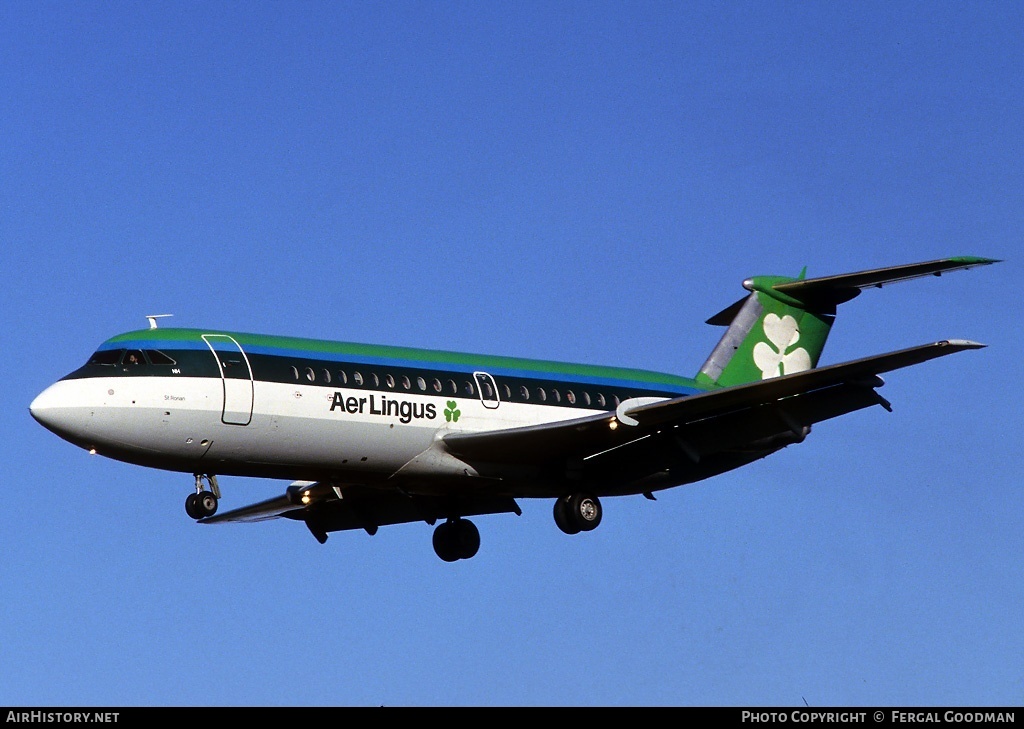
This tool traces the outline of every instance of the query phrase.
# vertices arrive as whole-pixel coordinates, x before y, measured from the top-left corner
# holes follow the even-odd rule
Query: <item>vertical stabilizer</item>
[[[782,277],[756,277],[743,282],[751,294],[707,321],[713,324],[727,324],[727,330],[700,370],[697,379],[703,383],[730,386],[807,370],[816,366],[835,318],[835,304],[810,305],[775,290],[774,285],[802,280]]]

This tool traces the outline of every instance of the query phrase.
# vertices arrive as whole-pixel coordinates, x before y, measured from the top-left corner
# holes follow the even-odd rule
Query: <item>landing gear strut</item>
[[[438,557],[447,562],[452,562],[462,559],[469,559],[477,553],[480,545],[480,537],[478,529],[471,521],[460,518],[455,518],[446,521],[436,527],[433,536],[433,546]]]
[[[185,509],[188,516],[197,520],[214,515],[217,510],[220,492],[215,475],[201,474],[195,474],[195,484],[196,492],[188,496],[185,503]],[[203,486],[204,478],[210,485],[210,491],[205,490]]]
[[[597,497],[587,494],[576,493],[561,497],[554,503],[554,519],[560,530],[567,534],[576,534],[582,531],[589,531],[595,529],[600,523],[602,516],[602,507]]]

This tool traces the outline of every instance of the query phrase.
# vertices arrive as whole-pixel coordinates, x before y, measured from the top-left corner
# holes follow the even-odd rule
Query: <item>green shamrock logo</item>
[[[462,412],[457,407],[457,402],[453,400],[454,401],[447,401],[447,408],[443,411],[447,422],[457,422]]]

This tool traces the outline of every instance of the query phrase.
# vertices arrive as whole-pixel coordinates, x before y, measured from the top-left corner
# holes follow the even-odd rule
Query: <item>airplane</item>
[[[693,378],[645,370],[191,328],[158,327],[158,315],[148,316],[149,327],[108,338],[83,365],[45,389],[30,404],[31,415],[51,432],[89,452],[140,466],[192,474],[195,488],[185,501],[185,512],[199,523],[252,522],[281,518],[302,522],[322,545],[331,532],[361,529],[373,536],[381,526],[417,522],[433,526],[433,551],[446,562],[472,558],[480,547],[480,533],[468,516],[522,512],[516,499],[551,499],[556,527],[570,535],[592,531],[602,522],[604,498],[640,494],[653,501],[655,492],[708,479],[751,463],[805,439],[817,423],[875,405],[892,410],[878,391],[883,373],[985,345],[966,340],[949,339],[820,367],[818,362],[839,306],[872,287],[1000,262],[995,259],[964,256],[821,277],[754,276],[743,281],[744,296],[706,321],[726,330]],[[219,514],[219,475],[289,480],[280,496]]]

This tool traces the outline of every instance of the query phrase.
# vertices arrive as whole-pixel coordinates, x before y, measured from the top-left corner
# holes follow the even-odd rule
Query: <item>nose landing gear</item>
[[[195,483],[196,493],[190,494],[185,500],[185,510],[188,516],[197,520],[214,515],[217,510],[220,492],[215,475],[203,474],[195,474]],[[210,490],[205,490],[203,486],[204,479],[210,484]]]

